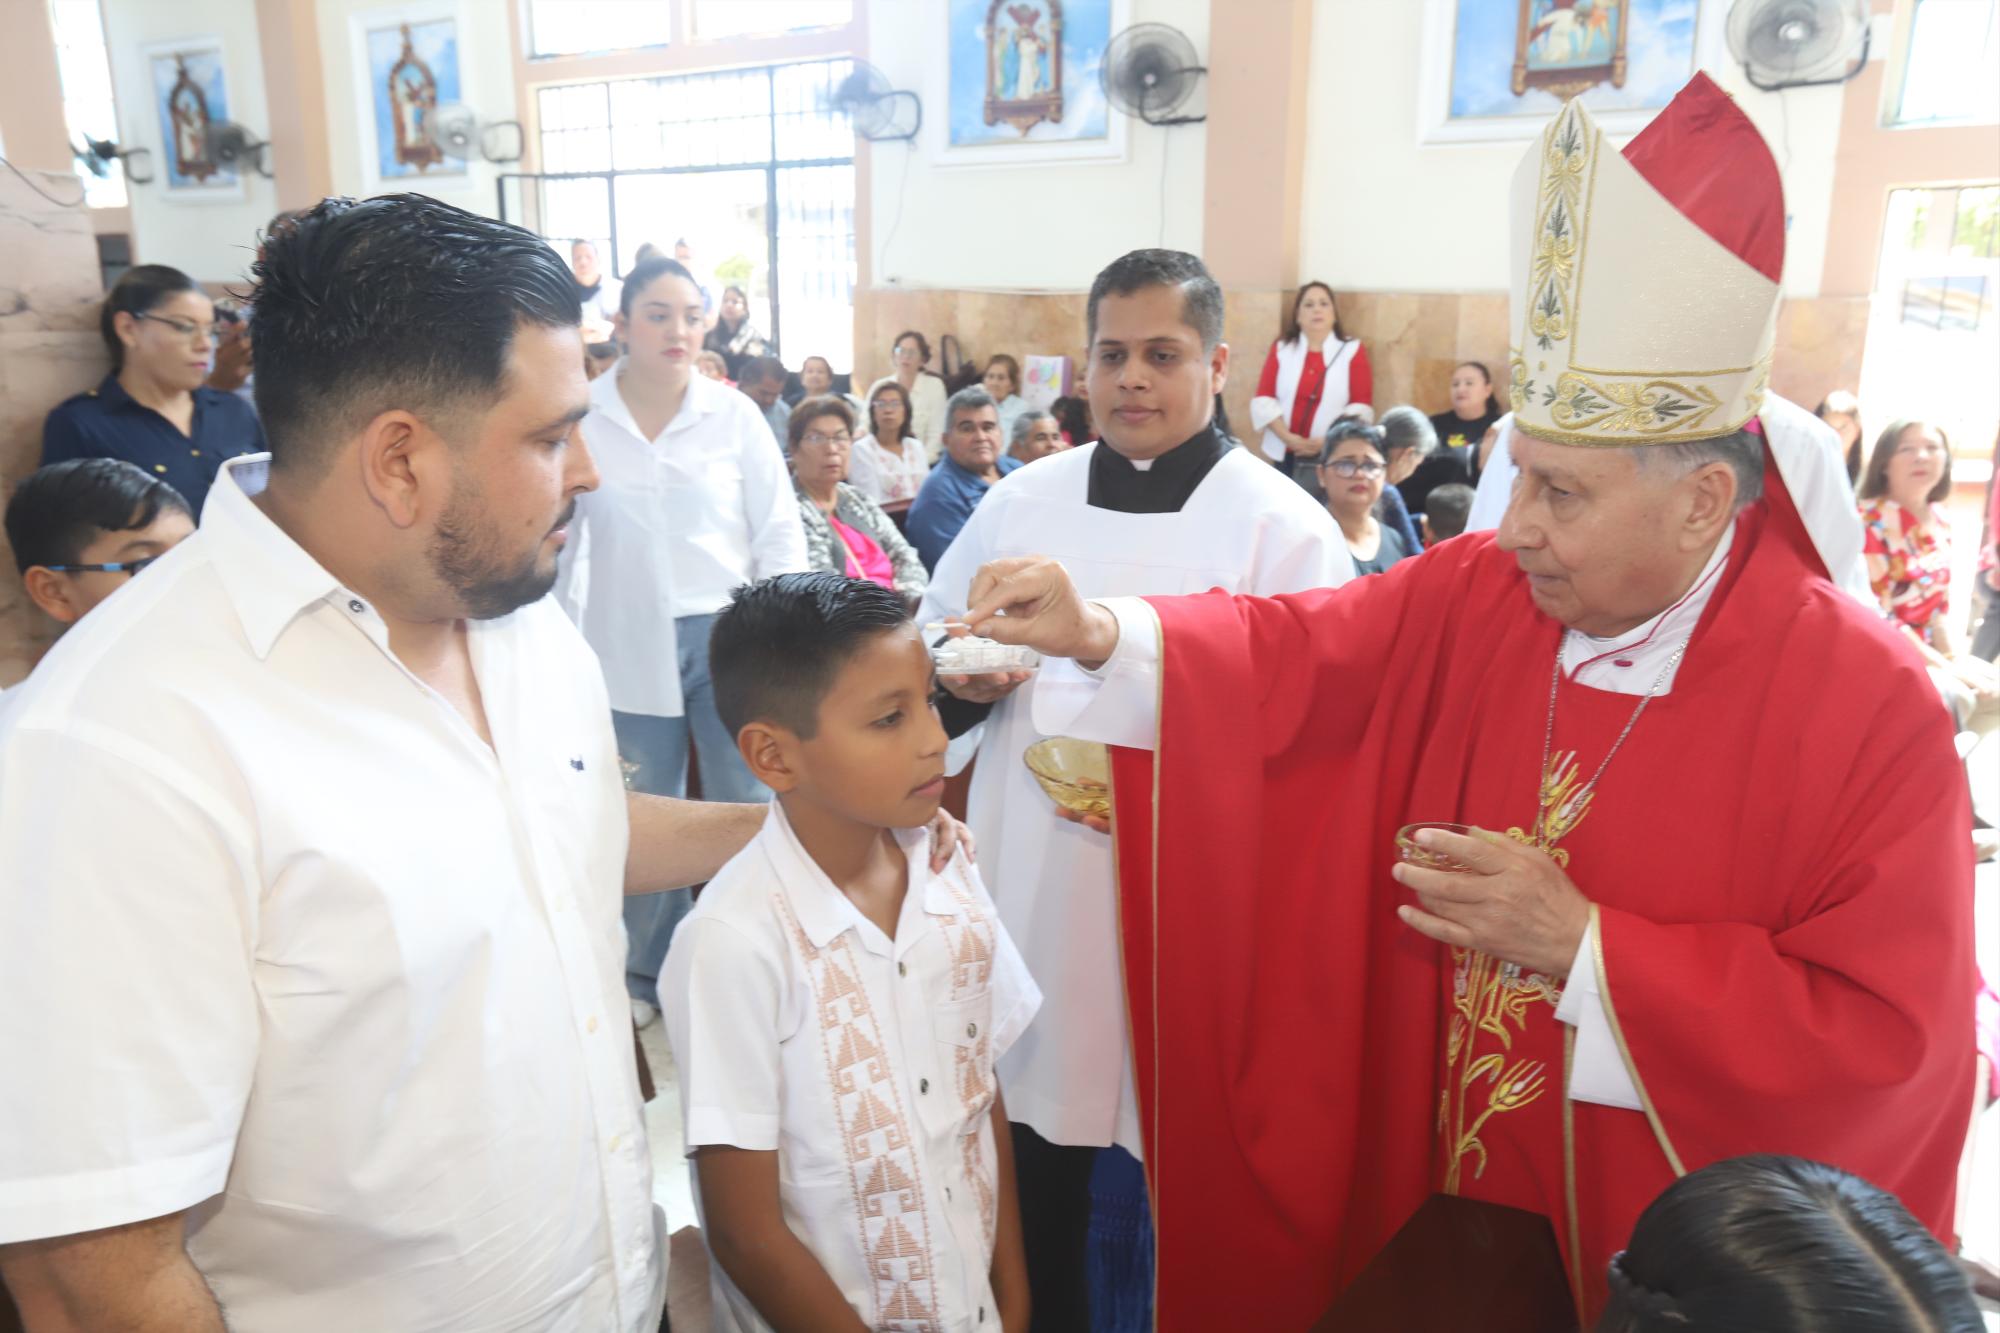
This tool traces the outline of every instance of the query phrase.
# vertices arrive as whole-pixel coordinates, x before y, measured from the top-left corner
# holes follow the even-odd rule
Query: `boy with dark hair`
[[[1029,1298],[1009,1135],[993,1065],[1033,1018],[1041,998],[971,863],[961,854],[941,873],[928,869],[924,829],[942,798],[946,736],[932,705],[935,678],[930,656],[896,593],[872,583],[823,572],[780,575],[741,589],[716,622],[710,647],[719,710],[752,773],[776,793],[760,835],[716,876],[674,937],[660,981],[704,1230],[712,1254],[715,1327],[736,1330],[917,1328],[1026,1330]]]
[[[30,601],[67,628],[194,531],[194,519],[188,504],[171,485],[127,461],[105,458],[73,459],[41,468],[21,482],[6,506],[5,531]]]
[[[1426,500],[1426,507],[1422,517],[1425,548],[1464,533],[1475,492],[1471,486],[1461,483],[1451,483],[1432,489]]]

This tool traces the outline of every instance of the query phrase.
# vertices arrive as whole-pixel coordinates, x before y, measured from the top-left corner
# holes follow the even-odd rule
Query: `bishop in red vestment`
[[[1097,703],[1038,725],[1123,745],[1112,752],[1124,959],[1158,1255],[1158,1329],[1305,1328],[1428,1195],[1440,1190],[1536,1211],[1552,1220],[1587,1327],[1602,1307],[1607,1263],[1646,1204],[1681,1173],[1744,1152],[1787,1153],[1832,1162],[1894,1192],[1941,1237],[1948,1234],[1973,1059],[1970,814],[1945,715],[1917,660],[1869,610],[1838,590],[1756,433],[1775,324],[1784,211],[1770,152],[1727,97],[1700,76],[1621,157],[1573,102],[1544,133],[1516,180],[1514,441],[1522,476],[1499,533],[1468,536],[1340,589],[1269,599],[1220,595],[1085,605],[1052,562],[996,561],[972,588],[975,631],[1103,665]],[[1471,825],[1486,832],[1430,840],[1461,872],[1402,865],[1397,830],[1419,820]]]

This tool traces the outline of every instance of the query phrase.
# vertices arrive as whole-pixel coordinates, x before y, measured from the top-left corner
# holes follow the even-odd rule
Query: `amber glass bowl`
[[[1053,737],[1036,743],[1024,753],[1024,762],[1043,790],[1061,807],[1079,815],[1109,817],[1112,810],[1108,751],[1104,745],[1068,737]]]
[[[1422,822],[1406,825],[1399,829],[1395,839],[1400,859],[1409,863],[1429,868],[1454,872],[1466,871],[1470,868],[1448,855],[1421,847],[1415,840],[1418,832],[1434,829],[1469,837],[1473,835],[1473,829],[1469,826],[1454,823],[1432,822]]]

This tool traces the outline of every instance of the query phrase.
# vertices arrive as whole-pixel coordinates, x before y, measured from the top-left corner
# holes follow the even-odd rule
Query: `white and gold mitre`
[[[1784,205],[1779,172],[1766,144],[1739,107],[1704,74],[1699,73],[1620,154],[1577,101],[1571,101],[1544,132],[1515,175],[1510,201],[1513,228],[1511,398],[1516,427],[1553,441],[1581,445],[1675,443],[1729,434],[1759,412],[1772,357],[1784,247]]]

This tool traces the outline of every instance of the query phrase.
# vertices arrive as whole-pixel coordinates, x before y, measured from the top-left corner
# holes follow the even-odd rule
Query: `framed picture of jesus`
[[[934,10],[943,32],[944,60],[935,64],[927,101],[944,109],[944,115],[926,118],[939,163],[1021,164],[1045,161],[1122,159],[1125,151],[1125,117],[1112,111],[1101,87],[1102,60],[1113,34],[1124,26],[1129,0],[944,0]]]

